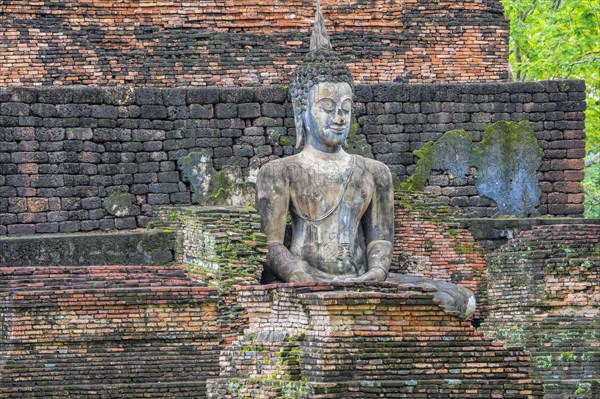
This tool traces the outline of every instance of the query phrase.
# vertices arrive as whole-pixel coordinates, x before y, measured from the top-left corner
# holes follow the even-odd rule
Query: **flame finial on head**
[[[332,46],[330,40],[325,28],[325,23],[324,18],[322,14],[320,4],[320,0],[317,0],[317,6],[314,25],[310,42],[310,51],[315,52],[319,50],[327,50],[332,51]]]

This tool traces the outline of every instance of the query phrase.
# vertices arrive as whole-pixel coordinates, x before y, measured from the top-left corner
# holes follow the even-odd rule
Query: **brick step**
[[[182,266],[29,266],[0,268],[0,388],[0,398],[90,398],[94,397],[127,398],[205,398],[205,379],[218,375],[218,357],[221,338],[217,312],[220,295],[218,289],[200,285],[187,278]]]
[[[3,301],[5,331],[2,338],[5,342],[24,344],[39,344],[48,343],[128,339],[162,339],[209,336],[218,332],[217,313],[218,292],[216,288],[199,287],[166,287],[123,288],[103,289],[14,292]]]
[[[510,399],[518,399],[542,397],[542,386],[527,379],[522,380],[517,387],[514,380],[506,379],[493,380],[485,379],[442,379],[433,377],[429,379],[416,379],[399,376],[393,380],[374,381],[370,380],[353,380],[328,383],[296,380],[292,381],[283,381],[251,379],[223,378],[208,380],[207,389],[210,398],[229,399],[294,397],[304,397],[314,399],[377,399],[381,398],[392,399],[430,399],[443,397],[450,399],[497,398]],[[302,393],[307,396],[284,396]]]
[[[70,289],[129,287],[174,286],[198,286],[198,284],[188,279],[181,266],[89,266],[85,267],[77,266],[38,266],[34,267],[0,267],[0,291],[13,291],[22,289],[35,290]]]
[[[82,384],[58,386],[21,387],[11,388],[0,388],[0,397],[4,399],[58,399],[71,398],[86,399],[109,398],[113,399],[122,398],[151,398],[155,399],[160,398],[169,399],[176,398],[181,399],[188,398],[192,399],[201,398],[205,398],[206,384],[204,380],[200,381],[159,382],[120,384],[110,384],[88,385]]]
[[[9,359],[5,362],[0,383],[0,388],[19,386],[46,386],[72,384],[74,375],[79,384],[127,383],[180,381],[184,375],[186,379],[204,378],[208,375],[216,375],[218,368],[213,360],[219,354],[218,338],[211,339],[181,339],[165,341],[103,341],[78,345],[46,346],[39,349],[28,345],[8,346]]]
[[[170,230],[137,230],[85,233],[51,234],[41,234],[28,236],[6,237],[0,237],[0,267],[77,265],[81,266],[100,265],[162,265],[169,264],[175,261],[177,234]]]

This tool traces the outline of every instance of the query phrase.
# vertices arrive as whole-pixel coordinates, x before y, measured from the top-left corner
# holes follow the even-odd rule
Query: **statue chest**
[[[352,172],[345,174],[313,173],[305,179],[298,179],[290,183],[290,197],[292,212],[306,220],[323,223],[327,219],[331,219],[329,223],[355,223],[361,219],[372,200],[375,188],[374,180],[371,175],[358,168]]]

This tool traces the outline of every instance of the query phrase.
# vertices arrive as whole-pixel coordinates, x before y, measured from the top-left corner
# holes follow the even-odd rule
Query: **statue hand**
[[[351,280],[354,281],[358,282],[367,281],[385,281],[386,277],[386,274],[382,269],[378,268],[374,268],[359,276],[355,279]]]
[[[304,271],[302,270],[298,270],[294,272],[293,272],[289,279],[288,283],[303,282],[310,282],[315,281],[313,277]]]

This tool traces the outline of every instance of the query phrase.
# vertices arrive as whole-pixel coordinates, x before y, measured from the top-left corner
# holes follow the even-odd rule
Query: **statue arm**
[[[306,272],[302,261],[293,255],[283,244],[284,240],[290,197],[289,183],[285,171],[285,165],[281,162],[275,161],[265,165],[260,169],[257,179],[256,205],[261,218],[261,230],[267,237],[269,251],[267,264],[268,270],[283,282],[308,281],[314,280]]]
[[[370,205],[362,219],[363,227],[367,248],[367,261],[368,271],[364,275],[359,276],[358,280],[367,281],[384,281],[387,277],[391,263],[393,248],[394,222],[394,205],[392,176],[387,166],[379,162],[372,162],[370,168],[374,177],[375,187],[375,191]]]

